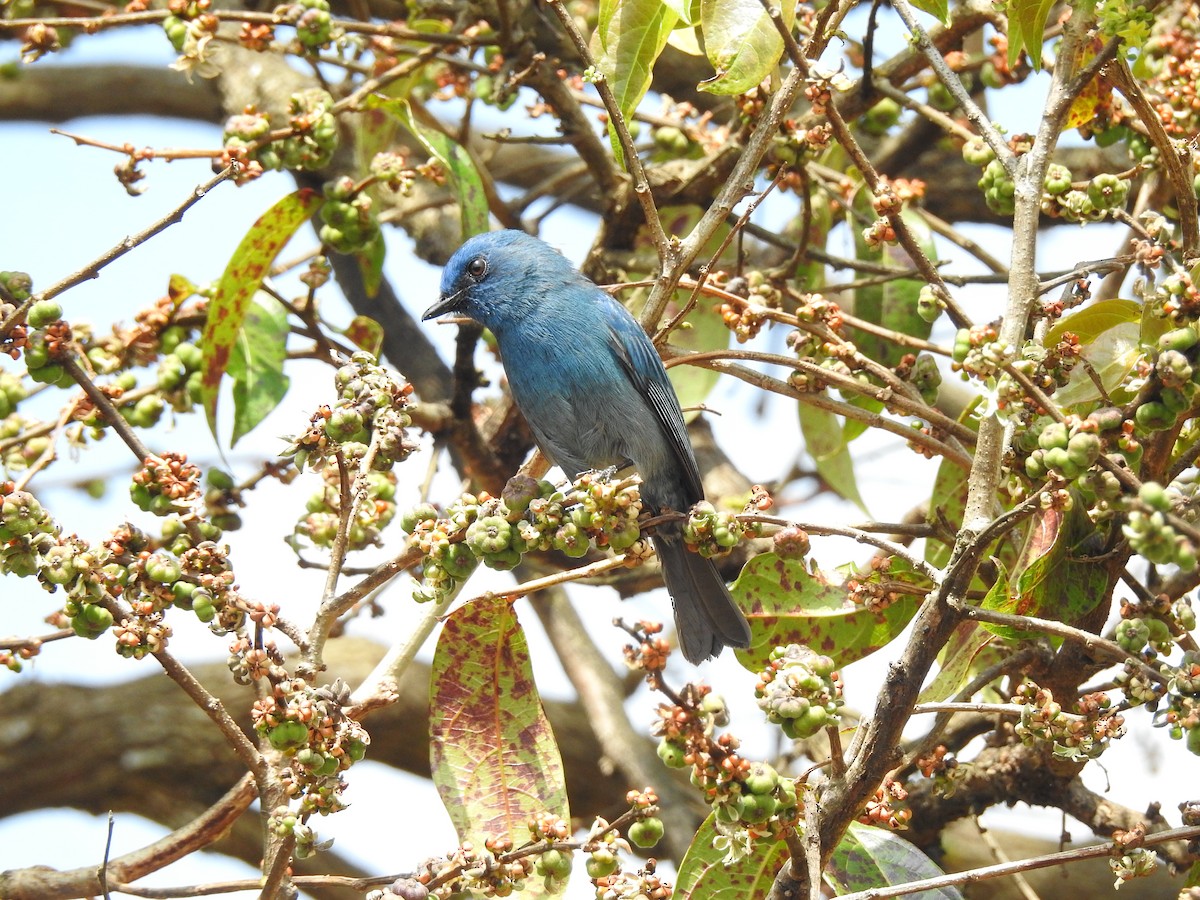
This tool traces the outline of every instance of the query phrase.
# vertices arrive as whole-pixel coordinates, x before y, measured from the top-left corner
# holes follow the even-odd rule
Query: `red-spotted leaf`
[[[715,825],[715,814],[711,814],[701,825],[691,843],[680,866],[673,896],[676,900],[727,900],[767,896],[776,874],[788,856],[786,844],[768,837],[760,838],[750,853],[726,864],[727,849],[713,844],[720,837]]]
[[[832,657],[839,667],[871,654],[893,640],[905,627],[917,609],[919,599],[905,594],[880,611],[854,604],[845,585],[830,583],[821,573],[808,571],[802,560],[782,558],[772,552],[758,556],[748,562],[730,589],[751,625],[751,646],[737,652],[738,661],[754,672],[765,667],[773,648],[794,643],[806,645],[818,653]]]
[[[383,328],[378,322],[369,317],[360,315],[355,317],[341,333],[358,347],[378,357],[382,347],[383,339]]]
[[[1103,554],[1106,541],[1082,509],[1086,505],[1077,497],[1073,507],[1065,512],[1054,509],[1044,510],[1033,520],[1028,542],[1018,565],[1016,583],[1017,611],[1074,625],[1109,597],[1109,568],[1093,559]]]
[[[187,299],[196,293],[198,289],[193,283],[184,276],[177,274],[173,274],[169,277],[168,290],[168,295],[174,306],[177,308]]]
[[[561,758],[534,682],[525,636],[510,605],[501,599],[484,597],[459,608],[447,618],[434,655],[430,697],[432,777],[461,841],[470,840],[480,847],[488,837],[508,836],[518,845],[528,839],[528,820],[543,810],[570,820]]]
[[[290,381],[283,369],[286,358],[286,343],[289,332],[287,308],[271,299],[266,307],[254,301],[249,308],[228,365],[228,373],[233,381],[234,415],[234,428],[230,443],[231,448],[274,409],[287,393]]]
[[[996,636],[975,622],[964,622],[955,629],[939,656],[940,668],[937,675],[921,692],[917,702],[925,703],[940,702],[953,696],[966,685],[972,676],[981,669],[980,657],[993,661],[990,657],[997,654],[994,650],[990,655],[986,652],[990,645],[995,642]]]
[[[202,336],[203,368],[201,395],[209,426],[215,437],[217,403],[221,381],[229,365],[234,346],[239,337],[251,302],[275,258],[302,224],[309,219],[322,203],[321,195],[309,189],[302,189],[281,199],[252,225],[234,253],[208,306],[207,317]]]
[[[846,834],[835,849],[825,872],[825,880],[831,884],[838,895],[903,884],[928,878],[938,877],[944,874],[934,862],[911,843],[887,830],[852,821]],[[962,896],[956,888],[951,887],[921,892],[910,896],[924,900],[962,900]]]

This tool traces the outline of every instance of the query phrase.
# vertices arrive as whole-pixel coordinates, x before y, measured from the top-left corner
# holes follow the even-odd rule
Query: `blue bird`
[[[685,512],[704,497],[701,480],[680,407],[660,358],[648,336],[624,306],[573,268],[567,259],[543,241],[514,229],[474,236],[461,246],[443,270],[439,300],[421,316],[425,320],[447,313],[463,314],[491,330],[497,341],[511,391],[545,456],[573,479],[585,472],[633,466],[642,478],[642,499],[654,513],[671,510]],[[686,659],[695,664],[719,653],[724,646],[748,647],[750,628],[711,560],[686,550],[680,523],[660,524],[651,537],[673,602],[681,648]]]

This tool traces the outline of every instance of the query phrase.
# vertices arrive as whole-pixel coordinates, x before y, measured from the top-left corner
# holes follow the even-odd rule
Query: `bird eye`
[[[472,278],[476,280],[482,279],[486,274],[488,270],[487,260],[484,257],[480,256],[474,258],[467,263],[466,270],[467,274]]]

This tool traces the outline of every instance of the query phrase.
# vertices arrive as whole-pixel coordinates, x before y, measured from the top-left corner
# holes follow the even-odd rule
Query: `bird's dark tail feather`
[[[750,630],[744,615],[735,603],[713,562],[686,549],[681,535],[663,534],[661,529],[652,540],[663,569],[664,580],[673,603],[679,640],[684,657],[694,665],[720,653],[724,646],[745,648],[750,644]]]

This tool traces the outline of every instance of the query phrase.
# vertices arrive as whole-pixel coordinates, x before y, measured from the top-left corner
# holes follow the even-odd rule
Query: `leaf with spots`
[[[772,552],[758,556],[748,562],[731,588],[733,596],[746,615],[751,627],[751,646],[736,653],[742,665],[753,671],[765,668],[773,648],[793,643],[806,645],[817,652],[831,657],[839,667],[869,655],[893,640],[905,627],[917,609],[918,598],[904,594],[882,609],[873,609],[855,604],[846,585],[830,583],[821,573],[807,570],[802,560],[782,558]]]
[[[677,900],[738,900],[746,898],[767,896],[777,873],[789,856],[785,842],[765,837],[758,840],[749,854],[733,862],[725,863],[726,850],[714,847],[714,841],[719,835],[715,825],[715,814],[710,814],[699,828],[679,868],[673,897]]]
[[[201,397],[211,432],[217,436],[216,414],[220,383],[229,366],[234,346],[240,336],[251,302],[276,257],[301,225],[311,217],[323,202],[318,192],[302,189],[281,199],[253,224],[232,256],[209,304],[201,342],[203,354]]]
[[[485,597],[467,604],[447,616],[434,656],[430,690],[431,764],[435,784],[461,841],[470,840],[479,848],[488,837],[508,836],[518,845],[528,839],[528,822],[537,812],[547,812],[570,820],[561,757],[534,682],[525,635],[509,603],[499,598]]]
[[[837,895],[903,884],[944,875],[941,869],[926,855],[909,842],[887,830],[851,821],[848,831],[835,849],[825,872],[825,880],[832,884]],[[962,895],[956,888],[951,887],[919,892],[909,895],[920,900],[962,900]]]
[[[362,314],[354,318],[347,327],[340,332],[358,347],[378,357],[382,347],[384,334],[382,326],[375,320]]]
[[[228,373],[233,381],[234,415],[234,429],[230,443],[231,447],[256,426],[276,407],[286,394],[291,381],[283,370],[287,350],[286,343],[289,332],[287,308],[270,298],[267,306],[252,301],[230,358]]]
[[[939,655],[939,672],[921,692],[917,702],[925,703],[940,702],[953,696],[969,682],[985,665],[1000,661],[997,657],[1008,652],[1007,648],[999,650],[991,646],[996,642],[996,636],[975,622],[964,622],[957,627]]]

